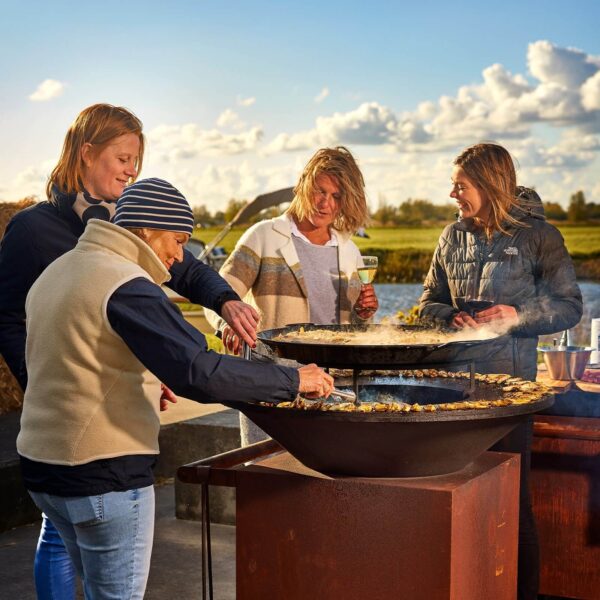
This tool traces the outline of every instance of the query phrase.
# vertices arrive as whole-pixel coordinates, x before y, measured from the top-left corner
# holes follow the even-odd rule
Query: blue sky
[[[451,160],[463,147],[486,138],[503,142],[519,161],[521,183],[535,185],[545,199],[567,203],[569,194],[582,187],[589,200],[600,202],[600,40],[600,3],[593,1],[502,2],[490,7],[481,2],[266,2],[254,1],[204,2],[30,2],[0,2],[0,136],[4,153],[0,162],[0,199],[13,200],[28,194],[43,195],[44,180],[57,159],[67,126],[84,106],[101,101],[127,106],[143,120],[149,141],[147,159],[142,176],[166,176],[194,202],[220,209],[230,197],[246,198],[295,181],[304,163],[318,147],[343,143],[353,150],[365,172],[370,202],[399,202],[409,197],[426,197],[436,202],[446,201]]]

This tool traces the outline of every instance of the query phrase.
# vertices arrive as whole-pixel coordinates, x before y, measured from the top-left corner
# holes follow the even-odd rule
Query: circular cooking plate
[[[322,367],[360,369],[385,369],[393,366],[420,365],[464,364],[476,360],[485,360],[500,349],[506,342],[509,336],[498,336],[484,339],[435,343],[391,345],[377,344],[350,344],[292,341],[277,339],[281,336],[299,331],[301,327],[307,332],[324,329],[336,333],[352,333],[379,332],[383,338],[390,325],[330,325],[296,324],[287,327],[262,331],[257,336],[259,340],[271,348],[279,357],[295,360],[304,364],[313,362]],[[412,333],[425,332],[429,329],[419,326],[396,326],[398,330]]]
[[[274,411],[292,413],[298,418],[339,420],[363,422],[420,422],[470,420],[480,420],[525,415],[550,408],[554,401],[554,396],[550,394],[535,402],[483,408],[454,409],[450,410],[438,408],[434,411],[388,412],[326,411],[315,409],[281,408],[253,404],[252,411],[268,413]],[[429,378],[425,384],[419,379],[407,379],[401,384],[386,384],[382,382],[359,386],[359,401],[364,402],[402,402],[421,405],[483,400],[502,400],[501,387],[491,386],[480,386],[473,396],[465,397],[464,390],[468,382],[463,379],[463,386],[452,384],[446,379],[433,382]],[[338,385],[342,391],[350,388]],[[243,410],[239,402],[234,407]]]
[[[529,414],[550,407],[554,396],[549,395],[536,402],[484,409],[440,410],[433,412],[377,412],[365,413],[291,409],[233,402],[225,403],[241,411],[305,465],[317,471],[327,474],[368,477],[415,477],[441,475],[461,470],[526,419]],[[395,394],[400,401],[419,395],[419,404],[462,401],[464,388],[469,382],[443,379],[438,386],[431,379],[425,384],[378,385],[376,391]],[[498,399],[481,396],[482,391],[474,399]],[[499,386],[494,390],[489,391],[500,395]],[[456,387],[462,382],[463,388]]]

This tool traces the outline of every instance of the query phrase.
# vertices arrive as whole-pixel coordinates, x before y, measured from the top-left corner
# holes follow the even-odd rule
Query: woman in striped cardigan
[[[259,331],[301,322],[324,324],[360,322],[370,319],[379,307],[373,285],[361,285],[356,269],[361,263],[360,252],[350,237],[369,220],[363,178],[353,155],[344,147],[320,149],[308,162],[296,186],[294,199],[284,215],[257,223],[244,233],[220,272],[239,296],[257,308],[260,315]],[[213,313],[208,315],[209,321],[223,333],[223,341],[231,351],[239,352],[240,340],[229,327]],[[247,433],[247,423],[242,422],[242,442],[250,442],[261,438]]]

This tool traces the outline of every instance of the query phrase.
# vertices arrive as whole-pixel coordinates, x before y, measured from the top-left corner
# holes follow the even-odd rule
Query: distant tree
[[[596,220],[600,219],[600,204],[598,204],[593,202],[587,204],[588,216],[588,218]]]
[[[226,222],[225,213],[222,211],[218,211],[214,213],[213,218],[213,225],[224,225]]]
[[[224,218],[226,223],[228,223],[234,218],[241,208],[247,204],[247,201],[243,200],[237,200],[232,198],[230,199],[224,212]]]
[[[547,219],[552,220],[559,221],[563,221],[567,219],[567,213],[564,209],[559,203],[551,202],[543,202],[544,210],[545,215]]]
[[[386,198],[383,194],[379,196],[378,208],[371,216],[374,221],[376,221],[383,226],[396,224],[398,213],[398,208],[388,203]]]
[[[401,204],[399,208],[399,219],[402,224],[421,224],[441,221],[448,222],[455,220],[456,206],[450,203],[442,205],[438,205],[426,199],[417,199],[413,200],[409,199]]]
[[[199,205],[193,207],[194,225],[206,227],[214,224],[213,217],[210,212],[205,205]]]
[[[571,195],[568,211],[568,217],[571,222],[585,222],[588,218],[588,213],[585,198],[583,191],[579,190],[575,194]]]

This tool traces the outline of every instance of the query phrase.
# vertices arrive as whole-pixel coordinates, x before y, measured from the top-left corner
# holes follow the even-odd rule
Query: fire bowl
[[[546,396],[542,400],[525,404],[478,409],[426,412],[373,412],[367,413],[288,409],[235,402],[226,403],[242,412],[306,466],[324,474],[369,477],[418,477],[448,474],[464,468],[533,413],[551,406],[554,400],[553,396]],[[415,402],[415,387],[419,387],[419,402],[458,402],[464,399],[463,391],[439,386],[377,385],[377,391],[394,397],[396,401]]]

